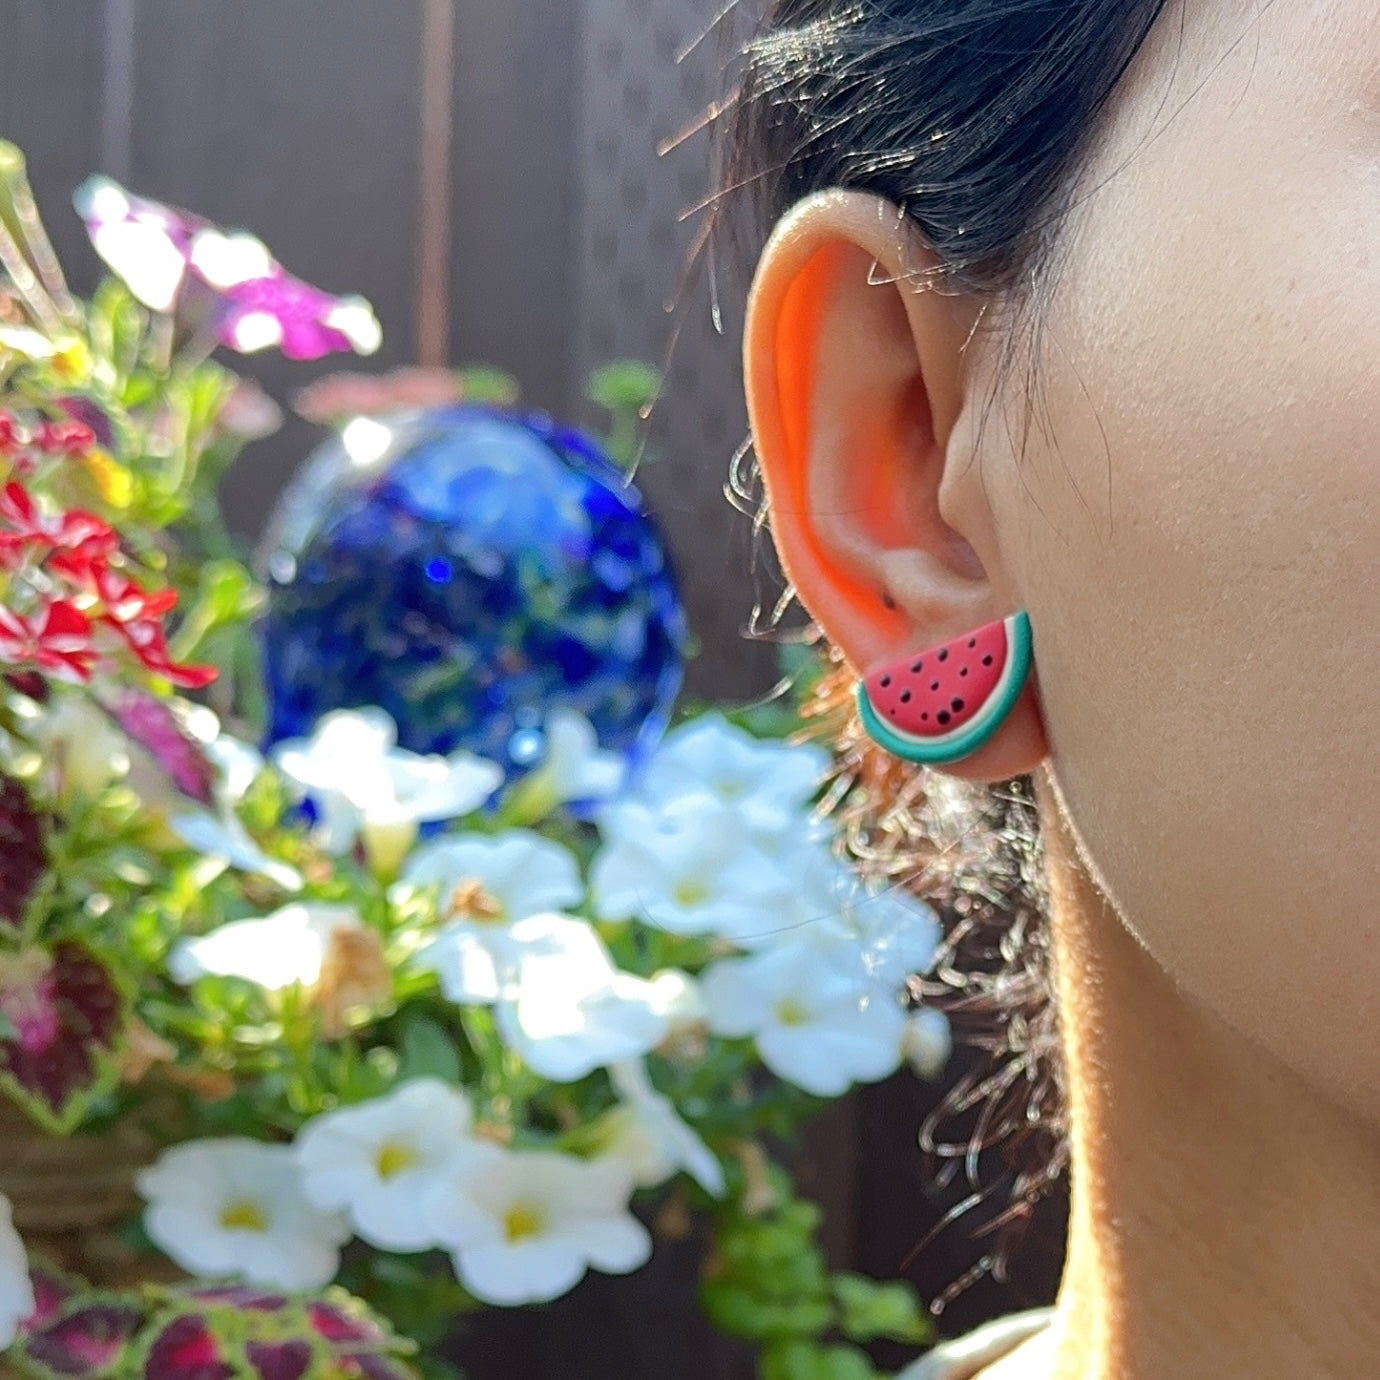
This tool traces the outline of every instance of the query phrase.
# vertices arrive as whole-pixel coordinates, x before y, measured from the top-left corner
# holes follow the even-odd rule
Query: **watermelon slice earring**
[[[989,740],[1008,715],[1024,685],[1031,665],[1031,631],[1027,613],[1020,611],[946,643],[877,668],[858,683],[857,696],[861,721],[872,738],[895,756],[914,762],[942,765],[970,755]]]

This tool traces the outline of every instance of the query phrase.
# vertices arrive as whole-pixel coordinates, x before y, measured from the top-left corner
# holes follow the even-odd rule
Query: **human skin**
[[[998,304],[922,284],[929,251],[891,205],[859,192],[822,192],[789,211],[762,256],[750,296],[744,367],[749,410],[782,562],[803,603],[860,672],[1025,608],[1035,636],[1033,677],[1007,724],[980,753],[947,769],[977,781],[1035,772],[1056,899],[1052,919],[1073,1128],[1069,1254],[1053,1328],[986,1372],[982,1380],[1326,1380],[1374,1376],[1380,1368],[1380,853],[1380,297],[1380,8],[1368,0],[1172,0],[1121,86],[1081,178],[1081,195],[1058,240],[1031,389],[1023,355],[1001,370],[1008,320]]]

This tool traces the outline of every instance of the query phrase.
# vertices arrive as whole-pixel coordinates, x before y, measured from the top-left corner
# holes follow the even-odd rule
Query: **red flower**
[[[81,510],[62,512],[51,518],[42,515],[29,492],[16,481],[10,481],[0,492],[0,564],[15,565],[17,557],[27,550],[70,553],[78,565],[111,558],[118,551],[118,540],[112,529],[98,518]]]
[[[0,663],[11,665],[30,665],[69,681],[83,682],[89,679],[98,654],[92,642],[91,622],[71,601],[55,600],[42,611],[42,622],[27,619],[0,604]]]

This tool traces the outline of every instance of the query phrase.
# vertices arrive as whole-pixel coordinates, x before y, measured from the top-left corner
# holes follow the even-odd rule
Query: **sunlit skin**
[[[1000,376],[1001,311],[963,294],[920,290],[905,275],[931,261],[891,206],[861,193],[824,193],[796,206],[779,225],[753,281],[745,354],[746,392],[783,562],[804,603],[861,672],[1025,608],[1033,624],[1035,672],[1011,719],[979,754],[948,769],[979,781],[1035,771],[1056,898],[1054,928],[1074,1127],[1071,1240],[1054,1326],[984,1372],[981,1380],[1360,1380],[1380,1373],[1380,706],[1380,7],[1368,0],[1173,0],[1119,91],[1061,241],[1038,359],[1040,387],[1028,427],[1025,368]]]

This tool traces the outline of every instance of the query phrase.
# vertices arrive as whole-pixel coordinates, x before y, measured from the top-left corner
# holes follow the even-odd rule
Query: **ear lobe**
[[[786,215],[761,257],[749,299],[743,360],[748,410],[769,504],[771,530],[784,570],[801,602],[859,673],[1006,616],[978,551],[998,556],[989,525],[956,530],[941,515],[941,491],[969,525],[991,520],[977,466],[960,457],[950,465],[949,442],[969,397],[970,371],[965,351],[979,310],[971,299],[928,289],[915,273],[935,264],[909,224],[898,228],[895,206],[865,193],[831,191],[808,198]],[[958,773],[964,775],[1001,755],[994,742]],[[1020,736],[1025,754],[1042,746],[1031,732],[1029,704]]]

